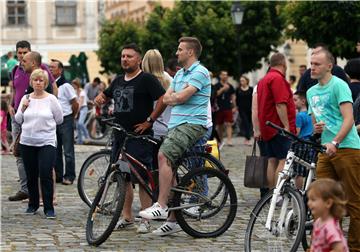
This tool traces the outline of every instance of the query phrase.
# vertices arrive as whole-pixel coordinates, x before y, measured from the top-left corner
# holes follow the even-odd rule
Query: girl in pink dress
[[[7,140],[7,105],[6,101],[2,100],[1,101],[1,113],[0,111],[1,119],[1,143],[4,148],[4,151],[1,151],[1,154],[9,154],[10,152],[10,148],[9,144]]]
[[[332,179],[322,178],[313,182],[310,186],[307,194],[308,196],[308,205],[315,220],[313,228],[310,252],[345,252],[349,251],[345,237],[339,224],[339,220],[345,213],[345,205],[346,203],[344,191],[341,184]]]

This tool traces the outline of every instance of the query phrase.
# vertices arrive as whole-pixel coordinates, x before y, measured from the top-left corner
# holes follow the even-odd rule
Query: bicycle
[[[109,140],[105,148],[99,151],[94,153],[87,158],[84,162],[79,172],[77,187],[80,198],[90,207],[95,196],[97,192],[96,188],[100,188],[100,186],[104,183],[107,169],[110,163],[111,153],[111,149],[106,148],[111,145]],[[189,151],[184,155],[182,164],[179,165],[179,171],[182,171],[183,174],[190,169],[195,166],[205,166],[208,168],[212,168],[217,169],[227,174],[228,172],[220,161],[211,155],[212,147],[206,144],[207,145],[203,146],[204,151],[196,150],[198,151]],[[101,119],[105,123],[109,121],[113,121],[114,118]],[[157,146],[161,145],[159,143]]]
[[[308,247],[308,241],[312,228],[312,219],[311,214],[307,206],[306,192],[310,184],[315,178],[315,173],[317,154],[320,152],[324,153],[326,150],[324,146],[313,142],[300,139],[295,135],[276,125],[268,121],[266,124],[278,130],[279,133],[292,139],[293,141],[287,154],[284,168],[279,174],[276,186],[259,201],[251,212],[245,235],[245,251],[261,251],[267,248],[277,250],[278,248],[282,251],[290,251],[292,252],[297,251],[301,241],[305,251]],[[295,175],[293,168],[294,163],[298,163],[304,166],[309,170],[302,190],[296,190],[293,179]],[[308,162],[294,152],[294,147],[299,143],[307,145],[315,152],[311,161],[312,162]]]
[[[179,184],[171,189],[173,196],[169,203],[169,211],[174,211],[177,222],[185,232],[194,237],[215,237],[224,233],[231,225],[235,217],[237,208],[237,198],[235,189],[231,181],[225,173],[215,169],[211,169],[203,167],[199,167],[186,172],[181,178],[179,178],[182,174],[178,172],[173,172]],[[156,172],[149,169],[143,164],[135,158],[126,152],[126,143],[128,139],[140,139],[154,145],[159,145],[158,141],[150,136],[139,135],[126,131],[121,125],[113,123],[107,122],[112,128],[121,132],[125,135],[124,143],[118,154],[119,158],[116,163],[111,164],[106,172],[104,183],[100,187],[92,204],[88,215],[86,227],[86,239],[89,244],[97,246],[104,242],[111,234],[121,214],[125,198],[126,190],[126,184],[130,182],[130,176],[134,176],[150,197],[155,202],[157,198],[157,186],[154,178]],[[145,182],[143,178],[136,169],[144,169],[149,179],[149,185]],[[187,210],[196,206],[198,209],[195,213]],[[203,176],[208,176],[207,185],[204,185]],[[182,163],[182,158],[177,165]],[[217,215],[221,210],[222,214]]]

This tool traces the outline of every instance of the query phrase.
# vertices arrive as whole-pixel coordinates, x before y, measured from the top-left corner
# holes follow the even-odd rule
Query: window
[[[23,0],[8,0],[7,3],[7,21],[8,25],[26,25],[26,2]]]
[[[77,25],[76,24],[76,2],[74,1],[57,1],[55,2],[56,14],[56,25],[65,26]]]

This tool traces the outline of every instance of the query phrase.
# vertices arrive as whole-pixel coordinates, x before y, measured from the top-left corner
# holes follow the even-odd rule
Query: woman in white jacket
[[[35,214],[40,205],[39,200],[39,188],[38,183],[40,175],[40,186],[42,194],[44,206],[44,212],[47,218],[51,219],[55,218],[55,213],[53,205],[53,187],[52,170],[55,162],[56,154],[56,125],[62,123],[63,119],[63,113],[57,98],[53,95],[46,92],[45,90],[48,85],[48,77],[47,73],[40,69],[33,71],[30,77],[30,85],[34,90],[31,94],[23,97],[20,103],[19,108],[15,116],[15,120],[21,125],[22,130],[20,140],[20,145],[21,155],[23,159],[26,173],[29,193],[29,200],[28,207],[26,211],[27,214]]]

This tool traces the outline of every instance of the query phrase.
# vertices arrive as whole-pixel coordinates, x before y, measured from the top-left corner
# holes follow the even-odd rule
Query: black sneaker
[[[11,196],[7,199],[10,201],[20,201],[28,198],[28,194],[21,191],[19,191],[13,196]]]
[[[46,212],[45,215],[47,219],[55,219],[56,217],[55,212],[52,210],[50,210]]]
[[[27,210],[25,212],[25,214],[30,215],[35,215],[37,210],[38,209],[35,209],[31,207],[27,208]]]

